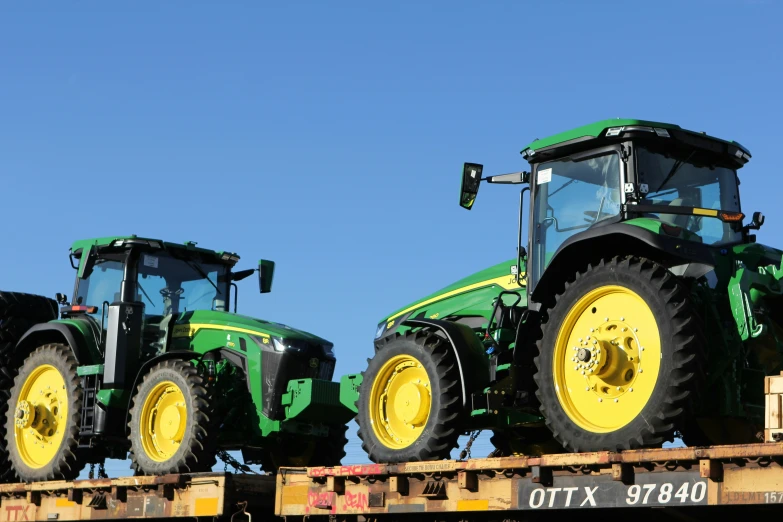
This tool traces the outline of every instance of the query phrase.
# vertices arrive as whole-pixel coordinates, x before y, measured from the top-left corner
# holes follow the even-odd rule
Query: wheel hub
[[[16,447],[24,463],[32,468],[37,469],[47,465],[55,456],[64,437],[64,431],[61,426],[67,417],[68,409],[68,395],[63,377],[55,367],[50,365],[43,365],[34,369],[24,381],[14,412],[15,434]]]
[[[572,371],[583,377],[586,383],[585,391],[592,393],[602,399],[618,399],[625,394],[632,392],[634,381],[642,369],[642,352],[644,348],[641,344],[638,328],[634,328],[624,317],[617,319],[604,318],[600,323],[593,324],[583,337],[579,338],[572,350],[576,353],[572,360],[575,364]]]
[[[187,427],[187,410],[185,397],[183,392],[178,385],[171,381],[162,381],[153,386],[146,396],[142,405],[140,419],[140,430],[142,447],[149,458],[158,462],[164,462],[170,458],[177,452],[184,437]]]
[[[371,389],[369,405],[373,431],[380,442],[390,448],[399,449],[407,447],[415,442],[423,431],[429,417],[431,408],[431,385],[428,375],[421,362],[411,355],[398,355],[388,360],[380,369]]]
[[[406,424],[412,425],[420,423],[427,418],[429,411],[429,395],[426,390],[420,383],[408,382],[401,386],[399,392],[395,397],[394,406],[395,414]]]
[[[646,302],[636,293],[625,287],[610,285],[591,290],[576,301],[563,319],[556,341],[553,371],[557,396],[566,414],[583,429],[596,433],[611,432],[631,422],[642,410],[650,399],[655,388],[660,368],[661,340],[654,314]]]
[[[17,405],[15,413],[15,426],[22,429],[31,427],[35,416],[34,408],[31,403],[25,400],[21,400]]]

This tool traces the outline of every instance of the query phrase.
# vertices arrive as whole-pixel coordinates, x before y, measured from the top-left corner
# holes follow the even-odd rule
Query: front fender
[[[460,377],[462,403],[464,408],[470,404],[470,396],[474,391],[482,390],[489,385],[489,366],[484,347],[479,341],[474,331],[466,325],[449,321],[432,319],[408,319],[401,324],[412,328],[419,327],[433,328],[441,331],[449,342],[455,356]]]

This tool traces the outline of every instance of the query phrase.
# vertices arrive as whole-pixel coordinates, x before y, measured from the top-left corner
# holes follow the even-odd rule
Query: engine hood
[[[217,311],[199,310],[182,314],[175,320],[175,332],[186,328],[190,331],[201,329],[218,329],[262,336],[268,336],[303,341],[315,344],[331,344],[330,342],[316,335],[282,324],[254,318],[249,316],[227,312]]]

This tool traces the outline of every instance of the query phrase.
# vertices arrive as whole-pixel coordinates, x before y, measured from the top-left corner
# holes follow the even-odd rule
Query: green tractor
[[[620,119],[602,121],[530,143],[521,153],[531,166],[529,172],[482,177],[483,165],[465,163],[459,204],[470,210],[481,183],[521,184],[517,257],[463,279],[384,318],[377,327],[375,353],[363,375],[358,406],[359,435],[372,461],[391,462],[448,458],[460,435],[492,429],[496,455],[535,454],[545,451],[595,451],[653,447],[679,436],[689,445],[757,442],[764,423],[763,377],[783,370],[782,251],[756,243],[752,232],[763,224],[762,213],[743,225],[736,171],[751,159],[748,150],[738,144],[663,123]],[[523,201],[529,191],[529,224],[523,228]]]
[[[0,380],[5,410],[2,479],[34,481],[75,478],[87,463],[101,463],[107,458],[125,459],[130,451],[131,466],[137,474],[162,474],[211,470],[218,454],[240,449],[246,463],[257,463],[270,472],[283,465],[337,465],[345,454],[345,425],[354,415],[358,380],[347,377],[332,383],[335,361],[333,345],[320,337],[279,324],[237,314],[237,282],[258,272],[260,292],[270,292],[275,263],[262,259],[257,268],[235,271],[236,254],[199,248],[192,241],[181,244],[133,236],[76,241],[71,248],[71,263],[77,274],[72,303],[59,293],[56,301],[27,294],[0,292],[0,355],[4,360]]]

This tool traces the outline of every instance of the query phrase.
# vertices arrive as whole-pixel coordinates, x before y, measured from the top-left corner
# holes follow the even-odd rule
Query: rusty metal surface
[[[274,478],[270,476],[245,477],[224,473],[204,473],[188,475],[169,475],[157,477],[126,477],[114,479],[99,479],[68,482],[62,481],[0,485],[0,522],[94,520],[107,520],[129,518],[143,518],[150,519],[186,517],[218,517],[229,516],[238,509],[237,503],[245,502],[255,508],[266,508],[270,513],[274,495]]]
[[[609,508],[649,506],[696,509],[702,505],[783,505],[783,442],[709,447],[646,449],[619,453],[605,452],[448,461],[424,462],[382,465],[376,464],[327,468],[287,468],[278,473],[275,513],[281,516],[343,515],[362,515],[369,518],[380,514],[484,512],[517,510],[568,509],[579,507]]]

